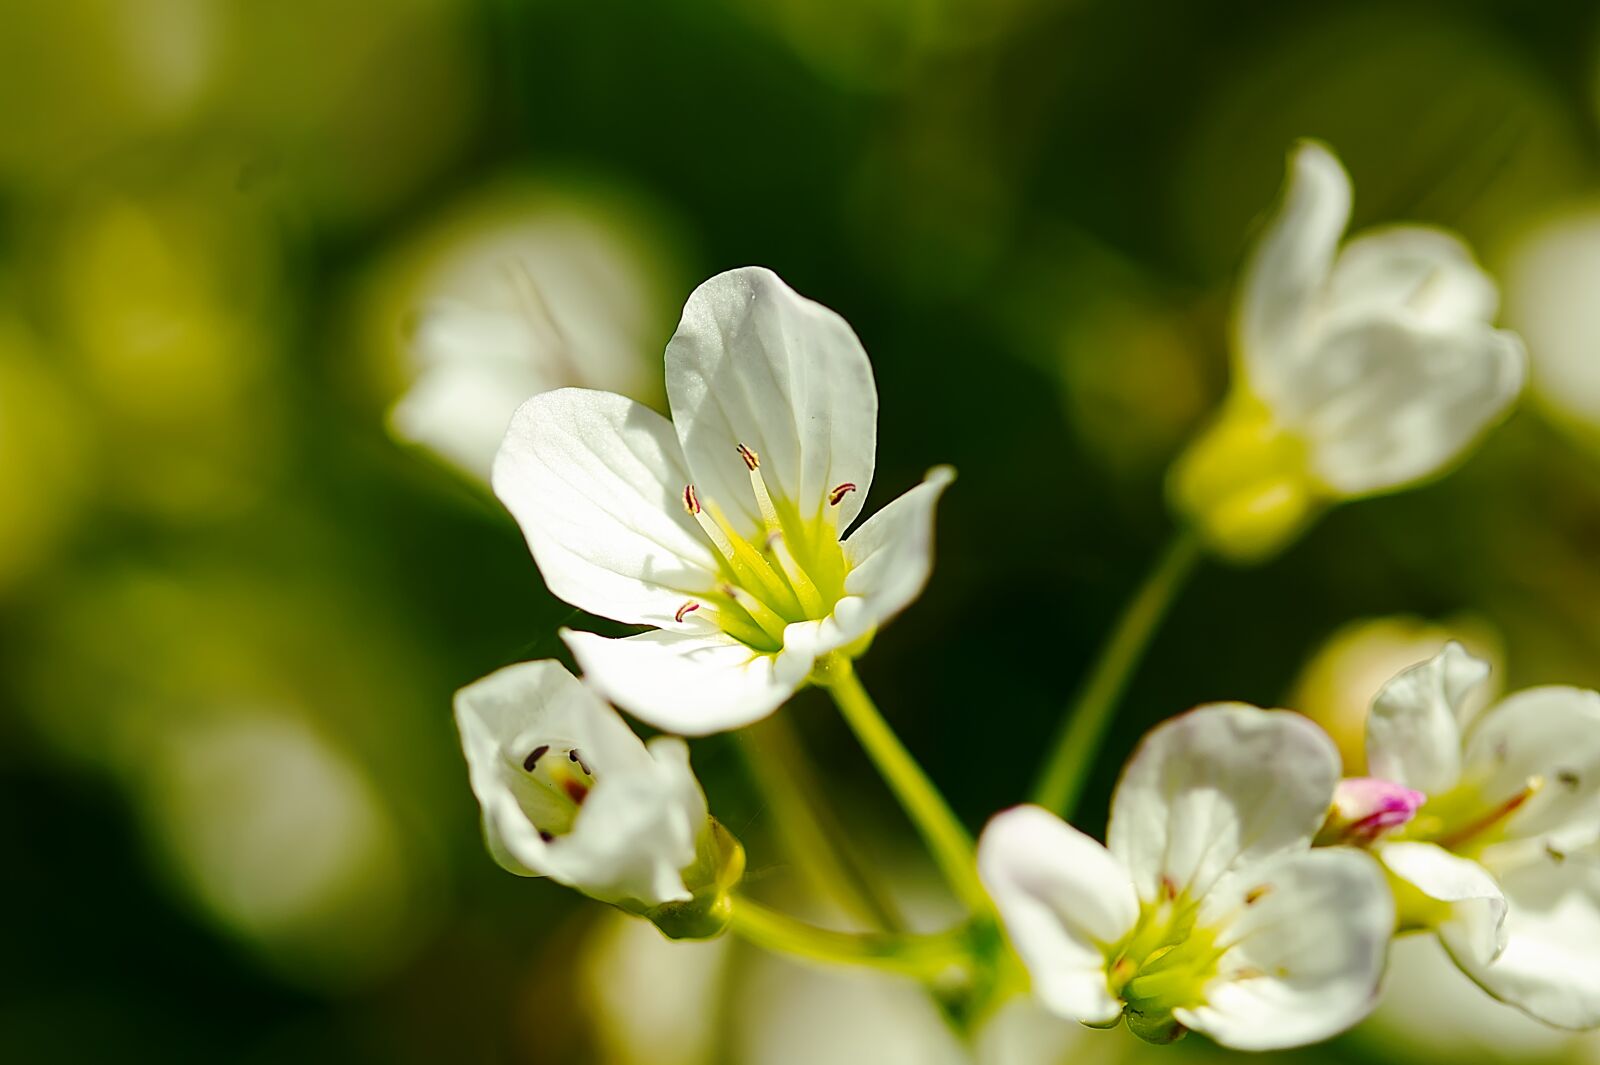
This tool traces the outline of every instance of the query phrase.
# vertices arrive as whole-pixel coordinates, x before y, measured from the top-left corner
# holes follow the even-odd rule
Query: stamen
[[[747,467],[753,493],[766,528],[770,531],[781,529],[781,522],[760,471],[760,464],[758,455],[741,442],[737,448]]]
[[[551,843],[556,838],[554,834],[548,831],[540,829],[539,831],[539,835],[542,841],[546,843]]]
[[[680,606],[675,613],[675,621],[682,623],[686,615],[700,609],[699,602],[689,601]]]
[[[575,804],[582,805],[590,790],[587,784],[573,777],[563,777],[560,783],[563,790],[566,794]]]
[[[764,633],[782,647],[787,623],[769,607],[758,599],[728,583],[721,588],[722,593],[748,614]]]
[[[828,496],[828,501],[831,506],[838,506],[846,494],[857,490],[857,485],[852,482],[844,482],[832,489]]]
[[[801,604],[794,591],[768,560],[747,541],[730,527],[713,500],[708,509],[702,506],[691,485],[686,488],[686,506],[727,563],[728,574],[740,585],[757,592],[766,600],[792,616],[800,616]]]
[[[1528,778],[1521,790],[1483,816],[1439,838],[1437,842],[1447,849],[1453,849],[1479,836],[1502,823],[1524,805],[1545,786],[1545,778],[1539,774]]]
[[[582,758],[577,749],[574,749],[569,752],[569,759],[578,766],[586,775],[593,776],[593,773]]]
[[[523,763],[523,768],[530,773],[534,771],[539,760],[549,749],[549,745],[540,745],[530,752],[525,759]]]
[[[826,613],[826,606],[821,593],[810,576],[798,563],[789,549],[787,542],[781,532],[774,532],[768,536],[768,546],[777,560],[781,571],[793,589],[808,617],[820,617]]]
[[[1271,892],[1272,888],[1271,884],[1264,884],[1253,888],[1246,892],[1244,899],[1244,903],[1248,906],[1253,906],[1262,898]]]
[[[1570,790],[1576,790],[1579,786],[1581,782],[1581,778],[1577,772],[1567,769],[1563,769],[1555,772],[1555,779],[1564,787]]]

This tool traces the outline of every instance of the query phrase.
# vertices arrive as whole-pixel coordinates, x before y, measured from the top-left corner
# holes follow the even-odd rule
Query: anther
[[[857,484],[850,482],[844,482],[832,489],[828,496],[828,501],[831,506],[838,506],[846,494],[857,490]]]
[[[593,776],[592,772],[577,750],[574,749],[569,752],[569,757],[570,761],[578,765],[581,771],[587,775]]]
[[[1164,875],[1161,880],[1161,886],[1167,899],[1175,899],[1179,892],[1178,884],[1169,876]]]
[[[700,609],[700,603],[691,601],[685,603],[676,610],[675,615],[675,621],[682,623],[686,615]]]
[[[554,834],[545,830],[540,830],[539,835],[542,841],[546,843],[550,843],[554,841],[555,837]]]
[[[1271,892],[1272,888],[1270,884],[1263,884],[1255,887],[1246,892],[1244,899],[1245,905],[1252,906],[1258,902],[1262,898]]]
[[[523,768],[530,773],[534,771],[539,760],[549,749],[549,745],[540,745],[531,751],[526,757],[523,763]]]
[[[1572,770],[1564,769],[1556,772],[1555,779],[1564,787],[1570,790],[1574,790],[1578,788],[1581,782],[1579,774]]]
[[[758,469],[760,464],[757,454],[751,449],[742,443],[738,443],[737,449],[747,468],[752,471]]]

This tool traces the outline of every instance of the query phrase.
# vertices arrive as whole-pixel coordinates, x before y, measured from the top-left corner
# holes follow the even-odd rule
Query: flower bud
[[[1316,845],[1346,845],[1363,846],[1369,844],[1385,833],[1408,823],[1427,799],[1423,793],[1380,778],[1345,778],[1337,785],[1328,816],[1316,839]]]
[[[684,885],[691,893],[689,900],[668,902],[641,911],[667,937],[673,939],[709,939],[725,931],[732,912],[732,892],[741,880],[745,867],[745,852],[740,842],[716,818],[708,818],[706,830],[700,836],[695,864],[682,871]]]

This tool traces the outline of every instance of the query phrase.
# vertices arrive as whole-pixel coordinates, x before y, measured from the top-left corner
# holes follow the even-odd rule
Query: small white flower
[[[1490,327],[1499,300],[1496,287],[1457,238],[1439,229],[1396,225],[1367,232],[1339,247],[1352,202],[1349,178],[1331,152],[1307,141],[1293,150],[1283,204],[1264,232],[1244,273],[1234,319],[1235,382],[1220,418],[1199,438],[1174,470],[1173,498],[1217,551],[1240,558],[1258,557],[1278,548],[1328,503],[1396,490],[1439,474],[1505,411],[1522,387],[1525,357],[1516,335]]]
[[[1054,1012],[1089,1025],[1109,1026],[1125,1015],[1133,1031],[1153,1041],[1168,1040],[1191,1028],[1234,1048],[1258,1050],[1311,1043],[1346,1029],[1372,1009],[1393,919],[1393,903],[1377,864],[1353,849],[1309,849],[1330,804],[1338,776],[1338,756],[1326,735],[1301,716],[1236,704],[1217,704],[1185,714],[1152,730],[1131,760],[1114,795],[1106,847],[1039,807],[1020,807],[993,818],[979,842],[979,868],[1040,999]]]
[[[592,614],[655,629],[623,640],[570,631],[563,634],[589,680],[619,705],[658,727],[691,735],[738,727],[767,715],[806,681],[818,657],[836,650],[857,654],[881,624],[916,597],[929,575],[934,502],[954,475],[943,467],[842,539],[860,511],[875,468],[877,396],[867,356],[849,326],[835,313],[799,296],[768,270],[749,267],[715,276],[695,290],[665,354],[671,421],[620,395],[567,388],[534,397],[518,411],[495,463],[493,488],[520,524],[547,585],[555,595]]]
[[[1600,693],[1552,685],[1517,692],[1479,714],[1472,696],[1488,675],[1488,666],[1452,642],[1434,658],[1401,672],[1380,691],[1370,711],[1367,736],[1369,772],[1427,795],[1415,817],[1378,840],[1372,849],[1403,885],[1398,891],[1403,926],[1433,928],[1459,967],[1492,994],[1546,1022],[1568,1028],[1600,1027]]]
[[[467,213],[453,216],[444,228],[447,244],[431,256],[413,295],[417,320],[409,338],[412,384],[390,411],[389,426],[396,437],[425,447],[475,480],[487,482],[496,452],[515,409],[531,395],[562,386],[604,387],[642,398],[659,389],[641,352],[662,304],[654,251],[643,227],[614,215],[597,202],[525,190],[484,200]]]
[[[546,876],[594,897],[642,913],[661,905],[691,900],[684,872],[694,865],[710,826],[705,798],[689,766],[687,747],[681,739],[661,736],[645,745],[613,711],[555,661],[537,661],[508,666],[462,689],[455,698],[455,713],[489,849],[503,868],[523,876]]]

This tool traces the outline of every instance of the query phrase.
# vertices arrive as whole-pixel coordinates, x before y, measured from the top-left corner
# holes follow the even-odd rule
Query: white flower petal
[[[713,502],[749,532],[760,520],[745,464],[735,448],[740,444],[756,450],[769,490],[797,504],[808,519],[825,506],[828,492],[846,482],[856,485],[837,506],[838,528],[847,529],[861,508],[873,476],[876,446],[877,394],[868,357],[847,322],[830,310],[798,295],[770,270],[752,267],[721,273],[698,286],[686,305],[681,322],[666,351],[666,384],[675,425],[701,498]]]
[[[1563,1028],[1584,1029],[1600,1026],[1600,861],[1591,854],[1578,854],[1561,861],[1547,860],[1502,875],[1500,881],[1510,905],[1505,923],[1507,946],[1491,964],[1481,964],[1469,954],[1455,954],[1457,964],[1489,993],[1543,1021]]]
[[[1314,1043],[1343,1031],[1364,1017],[1374,1007],[1394,918],[1392,899],[1377,864],[1358,850],[1330,848],[1287,855],[1239,870],[1218,886],[1201,907],[1200,923],[1231,919],[1224,934],[1231,945],[1219,960],[1220,974],[1208,987],[1203,1007],[1173,1011],[1176,1020],[1222,1044],[1242,1050],[1267,1050]]]
[[[935,505],[946,487],[954,480],[954,470],[946,465],[930,470],[923,482],[875,513],[842,544],[851,568],[845,584],[848,594],[861,597],[875,622],[880,624],[913,602],[925,585],[932,566]]]
[[[1292,151],[1282,203],[1264,231],[1245,270],[1236,310],[1236,345],[1252,388],[1272,405],[1285,393],[1309,356],[1309,332],[1314,326],[1314,313],[1349,215],[1351,195],[1350,181],[1338,161],[1324,146],[1304,141]]]
[[[1394,490],[1440,473],[1506,412],[1522,387],[1526,359],[1519,337],[1470,320],[1434,327],[1398,314],[1340,321],[1319,338],[1315,352],[1289,383],[1273,410],[1287,426],[1307,440],[1313,473],[1338,494],[1348,498]]]
[[[704,797],[689,768],[685,748],[658,740],[648,750],[616,713],[555,661],[538,661],[508,666],[460,690],[454,708],[473,789],[482,807],[486,840],[497,861],[519,875],[548,876],[606,901],[637,899],[651,905],[688,897],[678,871],[695,860],[695,840],[708,817]],[[530,752],[544,745],[580,750],[596,781],[567,833],[548,842],[541,837],[539,822],[553,815],[552,799],[544,789],[528,786],[523,762]]]
[[[1012,942],[1032,977],[1035,994],[1056,1014],[1088,1024],[1108,1024],[1121,1014],[1122,1004],[1107,988],[1105,946],[1123,938],[1136,924],[1140,907],[1127,871],[1107,849],[1042,808],[1023,805],[995,816],[982,833],[978,848],[979,874],[999,910]]]
[[[522,368],[491,363],[438,364],[423,371],[389,413],[389,427],[396,438],[426,447],[478,481],[487,483],[498,451],[517,405],[549,385],[537,374]]]
[[[550,592],[587,612],[628,623],[667,625],[687,598],[716,584],[715,562],[701,532],[680,501],[688,477],[671,423],[639,404],[612,393],[566,388],[531,397],[516,413],[494,465],[493,489],[520,524]]]
[[[1114,795],[1108,835],[1109,848],[1129,869],[1142,899],[1153,902],[1169,890],[1201,895],[1230,867],[1286,849],[1307,846],[1327,813],[1339,775],[1339,757],[1330,739],[1308,719],[1286,711],[1268,711],[1241,704],[1214,704],[1177,716],[1149,732],[1130,761]]]
[[[696,860],[696,841],[707,820],[706,802],[689,766],[686,746],[677,738],[661,737],[651,742],[652,771],[640,774],[608,774],[597,766],[597,783],[580,810],[572,831],[548,846],[554,867],[551,875],[600,899],[617,902],[636,902],[648,907],[691,898],[680,872]]]
[[[1449,916],[1436,925],[1436,931],[1452,954],[1470,957],[1480,964],[1487,964],[1503,950],[1506,940],[1504,924],[1508,904],[1499,885],[1486,869],[1477,862],[1457,856],[1434,844],[1403,841],[1379,845],[1374,852],[1394,875],[1410,884],[1427,897],[1447,904]]]
[[[1355,315],[1378,311],[1402,311],[1439,326],[1472,319],[1487,324],[1495,317],[1499,297],[1495,283],[1475,261],[1470,250],[1459,238],[1443,230],[1427,226],[1401,225],[1366,231],[1346,243],[1331,270],[1324,309],[1329,316]]]
[[[565,629],[561,633],[589,681],[617,705],[657,728],[686,735],[700,735],[742,727],[768,715],[792,695],[809,674],[811,662],[791,664],[780,657],[758,652],[719,632],[655,630],[616,640]]]
[[[1516,692],[1493,707],[1469,734],[1465,758],[1488,806],[1509,800],[1536,782],[1537,791],[1506,821],[1507,836],[1520,839],[1549,836],[1553,844],[1563,848],[1591,842],[1600,832],[1600,693],[1566,686],[1543,686]]]
[[[1373,701],[1367,720],[1366,744],[1369,773],[1431,795],[1441,794],[1453,787],[1460,778],[1464,729],[1476,689],[1489,677],[1489,663],[1470,655],[1460,644],[1450,640],[1435,657],[1405,669],[1385,684]]]

